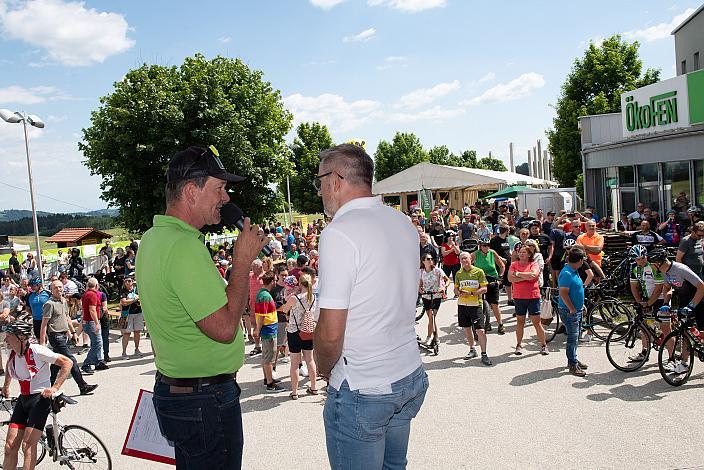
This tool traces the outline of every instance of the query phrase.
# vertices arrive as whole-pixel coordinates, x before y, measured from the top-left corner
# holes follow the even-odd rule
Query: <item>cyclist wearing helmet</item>
[[[498,334],[502,336],[505,332],[505,328],[501,320],[501,315],[498,304],[499,302],[499,279],[504,276],[505,265],[502,258],[490,247],[490,240],[486,238],[479,239],[479,249],[471,254],[471,264],[484,272],[488,283],[485,299],[489,304],[497,321],[498,327]],[[487,318],[487,331],[491,331],[491,327],[489,319]]]
[[[663,304],[665,283],[663,274],[658,270],[651,266],[647,259],[647,249],[641,245],[634,245],[629,252],[629,258],[635,261],[630,274],[630,289],[634,299],[639,304],[636,308],[640,310],[646,309],[651,312],[660,308]],[[646,339],[644,334],[641,335],[643,350],[635,356],[629,359],[635,362],[642,361],[648,352],[646,348]],[[669,324],[664,322],[660,325],[664,336],[671,331]]]
[[[36,447],[49,415],[52,395],[56,394],[69,375],[72,365],[71,359],[56,353],[41,345],[28,343],[32,332],[32,325],[17,320],[6,328],[6,343],[11,352],[7,363],[5,380],[2,392],[5,397],[9,397],[11,379],[19,380],[21,394],[14,408],[8,429],[5,446],[5,453],[3,468],[17,468],[18,453],[21,444],[24,456],[23,469],[35,469],[37,453]],[[52,363],[61,368],[53,386],[50,381],[50,367]]]
[[[689,223],[687,229],[693,227],[697,222],[702,221],[702,210],[697,206],[691,206],[687,211],[688,221]]]
[[[43,306],[50,298],[49,292],[44,289],[40,278],[34,278],[29,281],[30,288],[33,290],[31,291],[27,298],[31,310],[33,325],[33,331],[36,338],[40,339],[40,330],[43,317],[42,310]]]

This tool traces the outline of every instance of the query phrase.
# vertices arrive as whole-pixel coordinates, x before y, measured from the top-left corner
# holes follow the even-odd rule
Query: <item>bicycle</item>
[[[78,402],[60,392],[51,398],[51,405],[50,412],[51,424],[46,425],[38,444],[37,453],[37,465],[48,454],[53,461],[72,469],[83,468],[88,465],[98,465],[94,468],[112,470],[112,464],[110,455],[104,443],[91,430],[79,425],[66,425],[59,420],[57,415],[63,407],[69,404],[77,404]],[[13,407],[17,398],[12,398],[11,403]],[[0,404],[8,400],[4,398],[0,398]]]
[[[694,315],[684,316],[680,310],[676,314],[678,321],[677,327],[673,327],[673,331],[663,339],[663,344],[670,345],[672,349],[672,353],[669,357],[665,357],[663,352],[669,349],[662,346],[658,354],[658,363],[660,372],[664,380],[671,386],[680,386],[687,382],[692,372],[695,354],[704,363],[704,340],[699,336],[698,331],[694,325]]]
[[[655,313],[651,306],[648,310],[641,308],[636,308],[636,315],[634,319],[623,322],[615,326],[607,336],[606,345],[607,358],[616,369],[626,372],[631,372],[639,369],[647,362],[651,349],[658,351],[664,343],[665,336],[659,327],[660,323],[672,319],[676,322],[676,311],[674,310],[666,314]],[[640,353],[645,350],[645,354]]]
[[[7,399],[0,394],[0,412],[4,412],[8,413],[7,419],[0,420],[0,469],[3,468],[5,443],[7,434],[7,430],[1,429],[8,427],[10,423],[10,418],[17,400],[17,398]],[[46,445],[46,438],[43,433],[37,445],[37,453],[36,466],[45,458],[47,452]],[[18,453],[18,464],[23,463],[23,452],[21,446]]]
[[[607,340],[608,335],[616,325],[626,321],[630,321],[634,316],[632,309],[621,301],[610,295],[612,291],[609,289],[608,285],[612,280],[607,278],[596,286],[585,289],[585,297],[583,321],[581,327],[588,330],[595,337],[603,341]]]

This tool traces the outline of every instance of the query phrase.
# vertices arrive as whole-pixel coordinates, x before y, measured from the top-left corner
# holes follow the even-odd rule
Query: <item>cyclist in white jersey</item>
[[[21,444],[24,457],[22,469],[32,470],[36,467],[37,443],[44,429],[50,410],[52,395],[56,394],[70,374],[72,362],[69,358],[53,352],[46,347],[38,344],[29,344],[29,338],[32,333],[32,326],[22,321],[17,321],[6,327],[6,343],[11,352],[8,360],[2,394],[9,398],[11,381],[16,378],[19,382],[21,394],[16,402],[7,432],[3,468],[17,468],[18,453]],[[50,368],[52,364],[59,366],[60,370],[54,384],[50,381],[51,373]]]

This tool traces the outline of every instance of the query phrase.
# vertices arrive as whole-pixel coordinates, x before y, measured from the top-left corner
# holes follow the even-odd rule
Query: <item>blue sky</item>
[[[168,1],[164,0],[134,1],[0,0],[0,109],[25,110],[46,120],[46,129],[31,131],[30,138],[38,210],[67,212],[103,208],[106,204],[100,200],[100,178],[89,174],[76,147],[83,128],[90,124],[90,114],[126,71],[146,63],[177,65],[195,52],[241,58],[280,90],[287,108],[294,114],[295,123],[316,119],[329,125],[334,141],[365,140],[371,154],[380,139],[390,140],[396,131],[416,132],[425,147],[445,144],[455,153],[470,148],[508,161],[508,142],[514,142],[517,165],[526,160],[526,153],[540,137],[546,146],[545,130],[551,126],[555,100],[574,59],[582,55],[587,44],[618,32],[640,43],[644,65],[661,69],[662,79],[674,76],[674,40],[668,33],[700,4],[692,1],[593,1],[588,4],[571,2],[482,2],[466,0],[346,0]],[[21,127],[0,122],[0,209],[30,207]]]

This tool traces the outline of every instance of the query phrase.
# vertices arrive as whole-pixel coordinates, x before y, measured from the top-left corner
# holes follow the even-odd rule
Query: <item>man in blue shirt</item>
[[[586,258],[584,251],[578,247],[574,247],[567,254],[567,262],[561,271],[558,280],[559,293],[558,310],[567,333],[567,339],[566,352],[570,374],[580,377],[584,377],[587,366],[577,359],[577,351],[579,330],[584,302],[584,289],[582,281],[578,273],[578,269]]]
[[[34,278],[28,282],[32,290],[28,297],[28,301],[31,311],[33,322],[33,327],[35,336],[39,341],[41,331],[41,327],[43,316],[42,310],[43,306],[50,298],[49,292],[43,289],[41,278]]]

